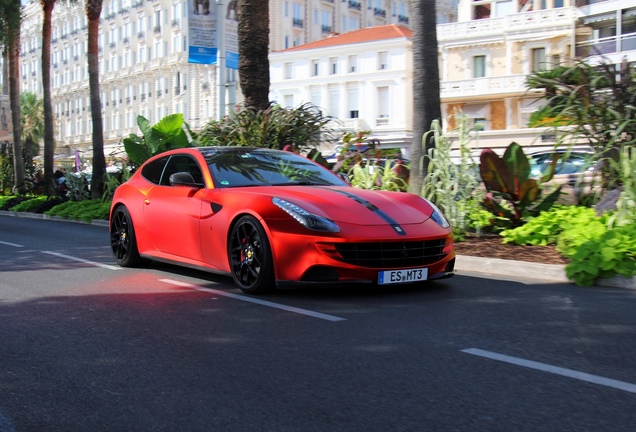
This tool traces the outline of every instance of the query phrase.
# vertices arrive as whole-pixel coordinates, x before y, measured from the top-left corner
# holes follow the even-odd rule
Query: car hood
[[[389,219],[397,224],[416,224],[421,223],[430,218],[433,209],[427,201],[416,195],[400,192],[378,191],[371,191],[349,187],[315,186],[283,186],[279,187],[267,187],[267,194],[290,202],[318,215],[323,216],[336,222],[344,222],[367,226],[380,225],[385,225]]]

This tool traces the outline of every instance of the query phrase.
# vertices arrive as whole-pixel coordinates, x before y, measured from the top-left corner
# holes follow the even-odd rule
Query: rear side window
[[[165,166],[169,158],[167,155],[145,165],[142,169],[141,173],[144,178],[153,183],[158,184],[160,183],[161,176]]]
[[[203,183],[203,177],[201,169],[195,159],[187,155],[174,155],[169,160],[164,170],[162,179],[160,184],[168,186],[171,185],[169,179],[171,175],[180,172],[186,172],[192,175],[193,178],[196,183]]]

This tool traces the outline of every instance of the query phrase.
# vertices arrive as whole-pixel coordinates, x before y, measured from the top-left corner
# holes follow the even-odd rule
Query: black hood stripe
[[[373,204],[355,195],[339,189],[335,189],[327,188],[328,189],[346,196],[351,199],[357,202],[376,214],[391,226],[398,235],[402,236],[407,235],[405,231],[398,222],[393,219],[386,213]]]

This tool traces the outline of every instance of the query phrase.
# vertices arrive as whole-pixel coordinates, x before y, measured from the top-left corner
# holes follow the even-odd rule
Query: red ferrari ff
[[[264,148],[230,147],[202,147],[171,150],[149,159],[116,191],[111,208],[109,225],[112,250],[118,264],[125,267],[139,265],[146,259],[169,262],[232,276],[239,289],[250,294],[263,293],[275,287],[299,284],[335,284],[358,283],[391,284],[413,283],[453,276],[455,253],[451,228],[442,213],[430,202],[412,193],[362,190],[352,187],[342,178],[309,159],[295,153]]]

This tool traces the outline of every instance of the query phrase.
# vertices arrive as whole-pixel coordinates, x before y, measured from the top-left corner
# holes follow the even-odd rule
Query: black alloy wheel
[[[234,226],[231,233],[228,246],[228,252],[233,279],[242,291],[249,294],[262,294],[274,288],[274,275],[271,250],[267,236],[262,226],[254,217],[247,215],[240,218]]]
[[[125,267],[133,267],[139,265],[142,260],[139,254],[133,224],[127,208],[123,206],[120,206],[115,209],[111,219],[110,228],[111,249],[118,265]]]

